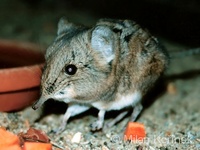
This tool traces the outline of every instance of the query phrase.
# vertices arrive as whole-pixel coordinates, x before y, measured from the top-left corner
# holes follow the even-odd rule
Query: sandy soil
[[[200,149],[200,108],[200,55],[196,55],[179,59],[172,59],[170,65],[165,73],[164,78],[155,88],[149,96],[144,99],[146,107],[137,121],[142,123],[146,126],[147,138],[143,141],[138,141],[138,143],[129,142],[123,142],[120,137],[124,131],[124,127],[128,121],[128,117],[113,127],[103,132],[91,133],[88,126],[96,119],[97,111],[93,109],[81,116],[71,119],[65,131],[58,135],[56,135],[52,132],[59,127],[64,111],[59,108],[65,106],[65,104],[50,102],[45,106],[45,115],[43,116],[36,122],[35,121],[39,116],[39,111],[34,111],[30,108],[18,112],[8,113],[0,113],[0,125],[15,133],[28,130],[27,121],[33,127],[43,130],[51,137],[52,141],[66,149],[72,149],[81,150],[90,149],[99,150],[148,149],[174,150],[175,149],[192,149],[196,150]],[[79,22],[90,26],[99,18],[86,11],[68,10],[62,10],[64,9],[49,11],[50,7],[45,9],[41,3],[41,7],[33,8],[28,4],[24,3],[24,1],[2,0],[0,3],[0,27],[0,38],[12,39],[24,41],[31,41],[45,47],[51,43],[56,33],[56,25],[59,18],[65,14],[68,18],[74,22]],[[170,52],[178,49],[178,51],[191,48],[188,46],[183,44],[179,44],[175,41],[164,38],[160,35],[160,39]],[[80,143],[72,143],[71,139],[77,132],[81,132],[82,136]],[[107,117],[106,121],[111,121],[114,113],[110,113]]]

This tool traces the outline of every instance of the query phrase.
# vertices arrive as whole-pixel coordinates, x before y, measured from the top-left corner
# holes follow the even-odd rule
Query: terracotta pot
[[[38,50],[42,49],[35,45],[30,43],[26,43],[14,41],[2,40],[0,38],[0,111],[15,111],[23,108],[27,106],[32,104],[39,96],[40,77],[41,77],[43,63],[44,61],[44,55]]]

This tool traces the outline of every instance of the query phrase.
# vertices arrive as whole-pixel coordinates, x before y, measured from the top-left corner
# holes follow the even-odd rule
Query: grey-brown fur
[[[51,98],[68,103],[70,103],[69,110],[65,114],[63,122],[60,130],[64,129],[67,121],[70,117],[86,111],[89,107],[93,106],[100,110],[99,115],[99,119],[91,125],[92,130],[97,130],[103,127],[104,116],[106,111],[123,109],[129,107],[135,108],[132,115],[132,121],[134,121],[140,112],[142,108],[140,103],[143,95],[149,90],[164,71],[168,63],[168,58],[166,52],[161,47],[156,39],[134,22],[129,20],[121,20],[101,19],[93,28],[88,28],[74,25],[61,18],[58,27],[58,34],[53,44],[47,49],[46,56],[46,63],[41,82],[41,99],[32,107],[38,108],[42,103]],[[76,73],[73,75],[66,74],[65,67],[70,64],[73,64],[78,68]],[[135,98],[132,103],[128,104],[132,97]],[[112,125],[116,122],[114,121],[109,125]],[[79,107],[81,112],[77,111]],[[122,118],[119,117],[116,121]]]

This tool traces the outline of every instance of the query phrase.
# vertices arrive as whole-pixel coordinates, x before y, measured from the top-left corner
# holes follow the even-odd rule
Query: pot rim
[[[40,47],[35,44],[27,42],[23,42],[14,40],[10,40],[0,39],[0,43],[2,50],[5,46],[6,51],[10,54],[12,54],[13,49],[15,53],[18,51],[21,53],[25,52],[24,53],[23,55],[32,56],[38,58],[40,58],[38,62],[39,63],[35,62],[31,64],[28,64],[29,62],[26,64],[19,66],[7,68],[4,68],[0,69],[0,84],[1,82],[0,90],[0,94],[3,93],[9,92],[16,91],[37,87],[40,85],[40,76],[41,78],[43,64],[41,60],[45,60],[41,58],[43,57],[44,59],[43,53],[38,50],[42,48]],[[9,51],[10,49],[11,53]],[[1,54],[1,49],[0,52]]]

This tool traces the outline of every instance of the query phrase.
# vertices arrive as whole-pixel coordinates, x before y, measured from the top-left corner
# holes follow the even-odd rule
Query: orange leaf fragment
[[[20,142],[18,136],[17,136],[12,133],[7,131],[3,128],[0,128],[0,149],[2,149],[2,147],[6,147],[7,145],[7,147],[17,145],[19,146]]]
[[[25,142],[24,145],[23,150],[52,150],[52,144],[48,143],[44,143],[32,142]]]
[[[142,141],[146,136],[146,134],[144,124],[136,122],[129,122],[126,128],[124,135],[124,140],[138,141]]]
[[[13,145],[0,145],[0,150],[22,150],[19,145],[15,145],[17,144]]]

